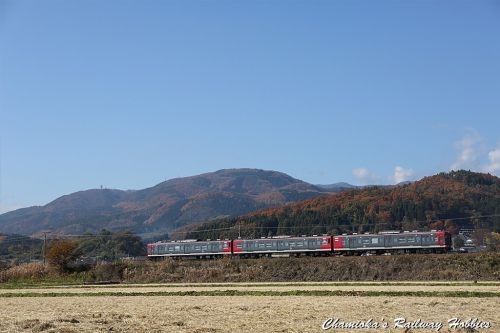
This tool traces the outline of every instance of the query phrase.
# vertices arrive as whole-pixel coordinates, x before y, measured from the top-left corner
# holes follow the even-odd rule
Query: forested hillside
[[[446,229],[455,234],[460,226],[470,226],[480,230],[500,230],[500,178],[491,175],[460,170],[423,178],[415,183],[393,187],[373,187],[349,190],[336,195],[324,196],[276,208],[263,210],[236,218],[222,219],[205,223],[183,233],[176,234],[180,238],[212,238],[235,237],[239,234],[243,237],[255,237],[277,235],[319,234],[324,233],[336,234],[358,232],[376,232],[384,230]]]
[[[343,188],[323,189],[279,172],[254,169],[228,169],[189,177],[172,179],[146,189],[135,191],[126,191],[106,189],[94,189],[78,192],[63,196],[46,205],[20,209],[0,215],[0,233],[32,235],[48,231],[59,234],[83,234],[89,232],[94,233],[104,228],[114,231],[131,230],[137,233],[159,235],[176,229],[181,226],[222,217],[237,216],[268,207],[275,207],[288,203],[307,199],[333,192],[342,191]]]
[[[0,267],[3,262],[28,262],[37,259],[41,259],[42,247],[42,240],[38,239],[34,239],[26,236],[13,234],[14,235],[4,234],[0,234]]]
[[[62,242],[71,244],[72,258],[81,259],[86,262],[89,261],[112,261],[122,257],[137,256],[141,256],[146,254],[146,247],[141,238],[131,232],[125,231],[114,233],[103,229],[99,233],[95,234],[88,233],[76,238],[66,238],[53,235],[49,235],[46,244],[46,250],[50,251],[54,245]],[[0,234],[0,267],[8,263],[17,263],[39,261],[43,261],[43,240],[20,235],[12,235]]]

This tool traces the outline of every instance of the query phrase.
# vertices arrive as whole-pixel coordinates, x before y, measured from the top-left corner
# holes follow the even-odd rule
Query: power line
[[[77,238],[77,239],[94,238],[103,238],[116,236],[118,233],[106,234],[52,234],[52,236],[47,236],[47,233],[44,233],[44,238],[29,236],[18,235],[11,237],[5,234],[0,234],[0,237],[4,236],[8,238],[0,241],[0,245],[10,243],[29,241],[46,241],[66,239]],[[288,230],[321,227],[352,227],[352,224],[315,224],[300,226],[265,226],[253,225],[250,228],[239,223],[238,226],[245,231],[261,229],[286,229]],[[429,223],[445,221],[454,221],[474,219],[480,219],[496,217],[500,217],[500,214],[493,214],[491,215],[482,215],[465,217],[449,218],[426,220],[402,221],[388,222],[379,222],[371,225],[391,225],[395,223]],[[215,228],[187,231],[178,231],[174,234],[180,234],[197,233],[219,231],[235,230],[237,225],[221,228]],[[130,234],[118,234],[124,236],[137,236],[131,232]]]
[[[491,215],[483,215],[467,217],[453,218],[449,218],[429,220],[400,221],[390,222],[380,222],[372,225],[391,225],[395,223],[429,223],[445,221],[452,221],[474,219],[478,219],[496,217],[500,217],[500,214],[493,214]],[[259,226],[257,225],[253,226],[253,230],[260,229],[298,229],[318,227],[352,227],[352,224],[310,224],[312,225],[298,226]],[[188,231],[183,231],[175,232],[175,234],[201,233],[204,232],[217,231],[234,230],[236,225],[231,227],[207,229]]]
[[[5,234],[0,234],[0,237],[4,236],[6,239],[0,239],[0,246],[5,244],[31,242],[42,242],[43,244],[44,238],[39,237],[18,235],[14,237],[11,237]],[[104,235],[100,234],[94,234],[72,235],[67,235],[63,234],[57,235],[58,234],[50,236],[48,234],[46,240],[47,242],[51,241],[75,238],[81,239],[90,238],[102,238],[111,237],[117,234]],[[137,236],[134,234],[130,234],[130,236]]]

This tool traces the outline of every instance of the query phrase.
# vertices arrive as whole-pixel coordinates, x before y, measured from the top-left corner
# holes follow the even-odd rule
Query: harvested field
[[[476,287],[467,282],[462,283],[431,285],[408,283],[372,284],[352,283],[347,286],[330,283],[264,284],[225,284],[181,285],[155,285],[97,286],[7,289],[1,291],[11,293],[11,297],[0,296],[0,332],[11,332],[185,332],[322,332],[321,326],[327,318],[339,318],[343,321],[373,320],[379,322],[386,321],[390,327],[383,332],[437,332],[433,329],[415,329],[394,328],[394,318],[404,317],[409,321],[420,319],[426,322],[442,322],[445,326],[439,332],[470,332],[465,330],[449,330],[446,321],[454,316],[464,320],[476,317],[491,324],[491,328],[477,331],[482,332],[498,332],[499,327],[498,312],[500,301],[498,294],[499,283],[478,283]],[[305,296],[284,295],[280,296],[266,296],[266,292],[281,291],[292,291],[343,290],[391,292],[400,293],[400,296],[326,296],[309,295]],[[263,292],[258,296],[234,296],[230,293],[217,296],[147,296],[152,290],[165,292],[235,290],[242,292],[257,290]],[[495,293],[486,297],[431,297],[430,292],[452,293],[475,287],[480,293]],[[324,332],[380,332],[375,329],[335,329]],[[56,293],[48,297],[18,297],[27,292]],[[426,297],[404,296],[408,291],[427,293]],[[114,292],[115,296],[97,296],[101,292]],[[134,292],[135,296],[122,296],[124,292]],[[69,292],[79,292],[78,296],[70,296]]]
[[[343,321],[392,319],[403,316],[413,321],[419,318],[423,320],[445,322],[450,318],[456,316],[467,318],[479,316],[482,320],[490,321],[494,328],[498,328],[497,313],[498,299],[480,299],[458,298],[448,301],[436,298],[313,297],[196,297],[185,297],[104,297],[86,298],[78,297],[56,298],[14,298],[1,300],[0,321],[0,329],[4,332],[32,331],[79,332],[123,331],[132,332],[237,332],[247,331],[258,332],[320,332],[322,322],[331,317],[340,317]],[[370,332],[375,330],[341,330],[347,332]],[[404,329],[389,329],[388,332],[404,332]],[[12,314],[12,309],[23,309]]]
[[[265,283],[254,283],[244,284],[223,283],[219,284],[157,284],[153,285],[143,284],[116,285],[72,286],[62,286],[31,288],[24,288],[0,289],[0,298],[2,294],[27,293],[57,293],[61,292],[68,293],[126,293],[130,292],[139,293],[148,293],[163,292],[167,293],[192,291],[196,292],[203,291],[276,291],[280,292],[301,290],[302,291],[345,291],[390,292],[483,292],[491,292],[500,293],[500,283],[473,284],[446,284],[440,283],[436,285],[422,284],[372,284],[368,285],[361,283],[344,284],[326,283],[297,283],[293,284]]]

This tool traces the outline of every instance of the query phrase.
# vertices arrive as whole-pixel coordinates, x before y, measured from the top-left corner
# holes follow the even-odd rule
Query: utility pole
[[[46,248],[47,236],[47,232],[43,232],[44,234],[44,238],[42,251],[43,261],[44,266],[46,262]]]

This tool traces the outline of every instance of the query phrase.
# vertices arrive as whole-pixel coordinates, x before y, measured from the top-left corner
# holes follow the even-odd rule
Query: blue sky
[[[166,179],[235,167],[249,167],[277,170],[312,183],[350,182],[355,184],[388,183],[419,178],[457,167],[500,174],[500,2],[494,1],[106,1],[0,0],[0,212],[20,207],[45,204],[63,194],[104,185],[109,188],[137,189],[151,186]]]

